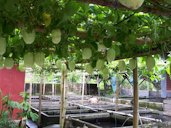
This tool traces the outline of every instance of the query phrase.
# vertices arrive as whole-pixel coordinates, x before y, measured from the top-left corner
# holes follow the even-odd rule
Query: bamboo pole
[[[56,95],[55,94],[55,87],[53,82],[52,84],[52,96]]]
[[[66,98],[66,81],[67,75],[66,71],[62,71],[61,78],[61,100],[60,104],[61,102],[60,109],[60,128],[64,128],[65,117],[66,109],[66,100],[65,102]]]
[[[41,77],[39,89],[39,114],[38,112],[39,117],[38,124],[40,128],[41,128],[41,117],[42,103],[42,90],[44,79],[43,72],[41,72]]]
[[[52,96],[56,95],[55,94],[55,89],[54,80],[53,78],[52,81]],[[54,78],[54,75],[52,75],[53,77]]]
[[[138,69],[137,58],[136,60],[136,67],[137,68],[133,69],[133,81],[134,89],[133,92],[134,98],[133,102],[134,100],[133,104],[134,108],[133,106],[133,128],[138,128],[139,120],[139,95],[138,80]]]
[[[68,86],[67,77],[67,73],[66,70],[64,76],[65,74],[64,79],[65,93],[65,95],[64,102],[65,100],[64,105],[64,112],[63,113],[64,117],[64,121],[63,121],[65,125],[65,118],[67,105],[67,101],[68,97],[67,98]]]
[[[84,97],[85,85],[85,73],[83,72],[82,78],[83,76],[82,81],[82,106],[84,102]]]
[[[45,95],[46,89],[46,84],[44,82],[43,87],[43,95]]]

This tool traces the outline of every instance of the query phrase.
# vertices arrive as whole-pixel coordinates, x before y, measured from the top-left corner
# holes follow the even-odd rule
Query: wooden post
[[[42,70],[40,77],[41,75],[41,79],[39,89],[39,117],[38,124],[40,128],[41,128],[41,117],[42,103],[42,91],[44,79],[43,72]]]
[[[46,89],[46,83],[44,83],[43,86],[43,95],[45,95]]]
[[[137,58],[136,60],[136,67],[137,68],[133,69],[133,84],[134,88],[133,93],[134,97],[133,104],[133,128],[138,128],[139,120],[139,95],[138,80],[138,69]]]
[[[62,71],[61,78],[61,99],[60,104],[61,102],[60,107],[60,128],[64,128],[65,119],[66,107],[66,90],[67,92],[66,86],[67,88],[66,83],[67,75],[66,71]]]
[[[85,73],[83,72],[82,78],[83,76],[82,81],[82,106],[84,101],[84,97],[85,85]]]
[[[54,79],[54,75],[51,76],[53,76],[52,83],[52,96],[56,95],[55,94],[55,88]]]

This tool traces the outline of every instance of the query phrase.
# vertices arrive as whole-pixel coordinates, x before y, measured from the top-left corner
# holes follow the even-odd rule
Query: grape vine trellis
[[[171,40],[171,3],[167,0],[149,0],[145,1],[142,7],[136,10],[130,10],[124,7],[116,0],[83,0],[79,1],[67,0],[48,0],[50,1],[42,0],[1,0],[0,3],[2,5],[0,9],[0,36],[7,41],[5,54],[3,53],[1,58],[14,58],[15,63],[19,63],[27,52],[34,52],[32,53],[42,52],[49,58],[53,61],[53,59],[63,59],[67,61],[73,60],[77,63],[84,62],[90,62],[94,68],[97,61],[99,59],[107,61],[107,53],[108,49],[113,48],[116,53],[116,59],[128,58],[132,57],[169,52],[171,48],[170,38]],[[23,29],[27,32],[35,31],[35,38],[33,44],[26,44],[23,38]],[[52,43],[52,31],[58,28],[61,32],[61,38],[59,43],[57,44]],[[84,48],[90,48],[92,52],[92,56],[87,59],[82,59],[82,52]]]

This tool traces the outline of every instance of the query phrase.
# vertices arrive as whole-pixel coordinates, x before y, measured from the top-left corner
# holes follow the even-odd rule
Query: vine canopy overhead
[[[104,60],[109,62],[115,59],[125,58],[151,54],[162,53],[170,51],[171,47],[171,2],[168,0],[138,0],[133,2],[132,0],[126,4],[121,0],[82,0],[78,1],[70,0],[0,0],[1,7],[0,10],[0,60],[6,58],[9,62],[12,57],[15,63],[19,63],[20,60],[28,60],[27,65],[31,65],[36,58],[36,63],[41,66],[44,65],[40,62],[46,57],[58,58],[76,62],[91,62],[93,66],[94,62],[103,63]]]

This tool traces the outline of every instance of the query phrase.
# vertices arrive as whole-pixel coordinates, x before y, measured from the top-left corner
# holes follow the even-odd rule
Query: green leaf
[[[166,68],[166,71],[169,76],[171,75],[170,72],[170,66]]]
[[[39,117],[36,113],[30,112],[30,116],[33,121],[37,121]]]

